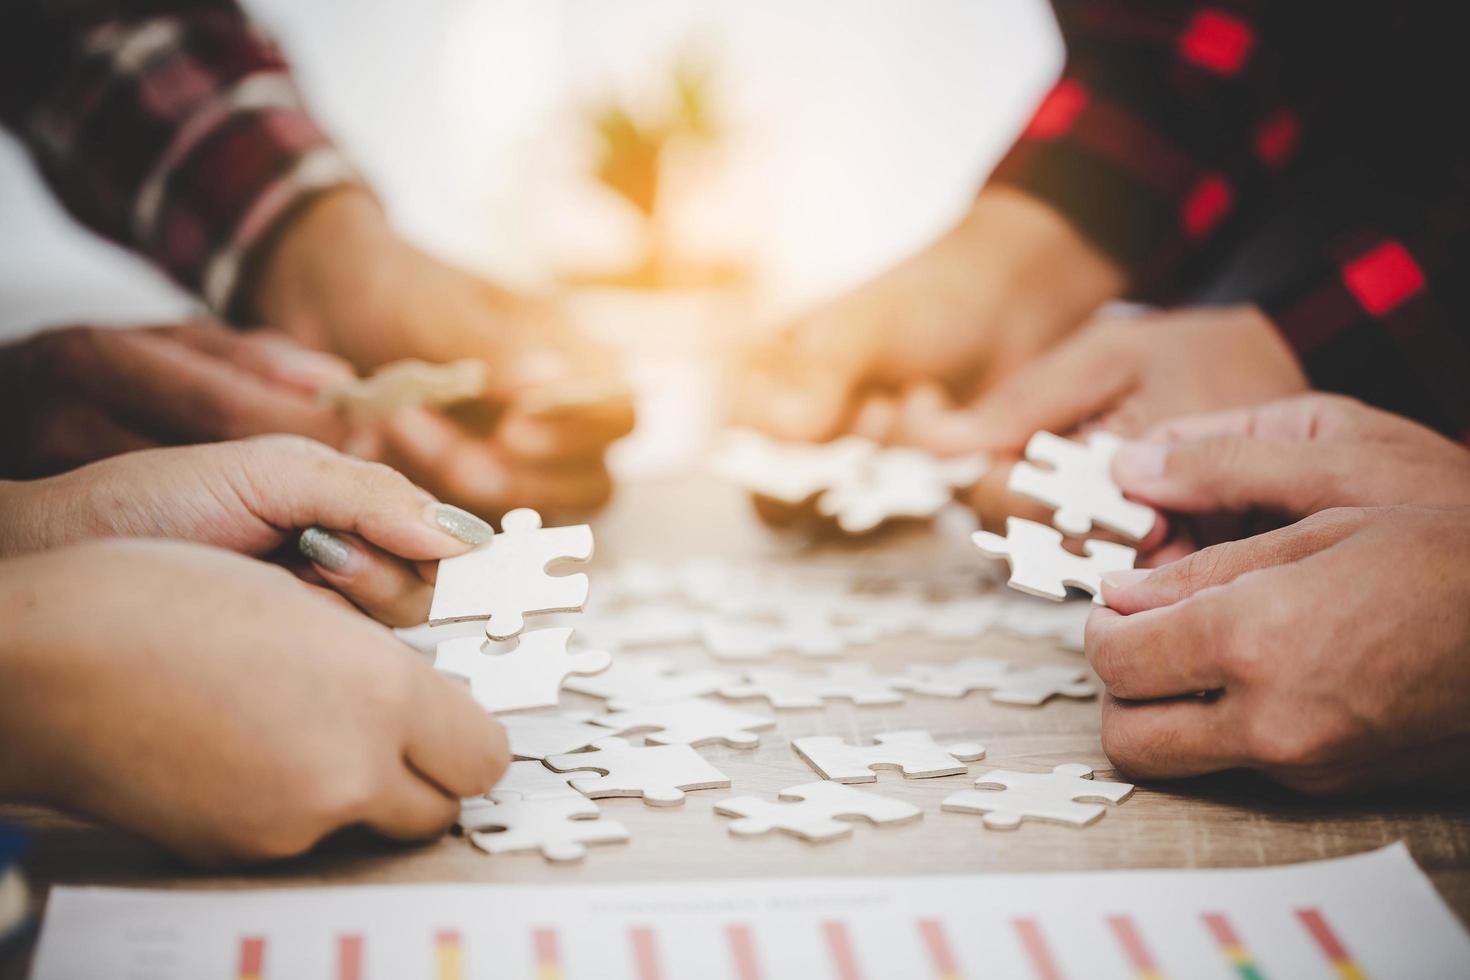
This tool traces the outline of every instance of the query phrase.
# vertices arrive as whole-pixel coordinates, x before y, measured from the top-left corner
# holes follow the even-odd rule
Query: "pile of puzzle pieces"
[[[517,762],[487,797],[464,801],[460,823],[470,841],[488,854],[532,852],[556,862],[581,859],[590,845],[627,841],[627,827],[602,815],[597,799],[634,796],[655,807],[679,807],[688,792],[730,789],[731,780],[697,751],[702,745],[750,750],[778,724],[776,712],[817,710],[836,699],[858,705],[890,705],[909,697],[962,698],[980,691],[998,704],[1039,706],[1054,698],[1085,699],[1097,694],[1080,664],[1024,664],[971,655],[946,663],[911,663],[888,675],[849,658],[881,638],[910,634],[933,640],[968,641],[1001,631],[1051,640],[1060,649],[1078,649],[1088,603],[1050,604],[992,589],[988,577],[971,568],[933,576],[921,586],[847,568],[825,570],[705,559],[626,563],[599,577],[598,599],[589,606],[586,574],[559,574],[558,564],[588,562],[594,550],[588,526],[545,528],[535,511],[507,513],[499,535],[463,556],[440,562],[429,626],[399,633],[434,657],[437,669],[465,678],[475,699],[502,718]],[[735,836],[781,831],[815,843],[850,835],[855,817],[883,827],[921,819],[919,807],[849,785],[876,780],[875,770],[895,769],[906,779],[964,778],[986,750],[972,739],[940,744],[925,730],[878,731],[867,745],[824,734],[790,740],[792,751],[819,779],[781,789],[776,800],[738,795],[715,803]],[[1047,773],[990,770],[942,801],[945,811],[984,814],[983,826],[1008,830],[1028,818],[1085,826],[1104,814],[1096,800],[1122,803],[1133,787],[1090,778],[1090,767],[1070,763]],[[561,710],[562,690],[605,702],[604,712]],[[671,652],[698,648],[710,665],[681,671]]]

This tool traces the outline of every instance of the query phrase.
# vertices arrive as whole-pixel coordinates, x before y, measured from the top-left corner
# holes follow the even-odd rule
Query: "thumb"
[[[428,561],[460,554],[494,536],[490,525],[467,511],[439,502],[391,467],[358,459],[305,439],[288,436],[268,436],[242,441],[238,464],[230,474],[230,482],[240,499],[259,519],[283,531],[316,527],[355,534],[390,554],[413,561]]]
[[[1037,431],[1069,432],[1113,406],[1130,388],[1133,376],[1131,363],[1103,331],[1085,331],[1018,370],[981,397],[968,412],[954,413],[934,431],[932,449],[945,453],[982,451],[1020,455],[1028,439]]]
[[[1300,518],[1332,505],[1332,489],[1342,468],[1340,445],[1292,439],[1266,439],[1229,435],[1171,444],[1147,441],[1126,443],[1113,458],[1112,475],[1126,495],[1162,509],[1191,514],[1268,510]]]
[[[1243,540],[1211,546],[1179,560],[1152,570],[1132,569],[1109,573],[1103,576],[1103,600],[1116,612],[1127,615],[1173,604],[1209,587],[1226,584],[1250,571],[1292,563],[1330,547],[1350,535],[1364,524],[1366,510],[1345,508],[1325,511],[1287,527]]]

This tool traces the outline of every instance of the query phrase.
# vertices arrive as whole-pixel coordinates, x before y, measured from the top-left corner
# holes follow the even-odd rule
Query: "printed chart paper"
[[[836,978],[1084,977],[1357,978],[1470,976],[1470,938],[1401,844],[1353,857],[1269,869],[970,875],[924,877],[795,879],[620,885],[418,885],[189,892],[64,887],[53,890],[37,957],[35,980],[119,977],[164,980],[450,980],[598,978]]]

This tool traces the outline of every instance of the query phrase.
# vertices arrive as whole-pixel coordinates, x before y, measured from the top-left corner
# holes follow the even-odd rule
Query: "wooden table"
[[[152,846],[111,830],[31,809],[0,807],[0,819],[24,821],[37,836],[25,869],[37,889],[57,883],[203,888],[440,881],[534,882],[617,881],[820,875],[942,874],[993,871],[1147,868],[1254,867],[1352,854],[1402,839],[1462,920],[1470,921],[1470,812],[1462,802],[1427,796],[1328,802],[1302,799],[1241,774],[1140,788],[1129,801],[1086,830],[1032,823],[1013,833],[984,831],[975,816],[940,812],[940,798],[969,784],[964,777],[909,781],[886,771],[872,789],[922,806],[921,822],[882,830],[859,826],[851,839],[817,847],[780,835],[749,841],[733,841],[711,805],[735,792],[767,794],[817,777],[789,748],[790,737],[832,733],[853,738],[900,728],[928,728],[937,738],[981,740],[989,752],[984,766],[1043,770],[1068,760],[1092,764],[1110,776],[1098,739],[1098,704],[1060,699],[1036,709],[1003,706],[976,693],[962,700],[912,697],[900,706],[856,708],[840,701],[820,710],[778,712],[779,724],[753,751],[704,746],[700,751],[733,779],[733,791],[692,792],[683,808],[652,808],[629,798],[601,801],[605,813],[630,827],[631,843],[594,848],[580,865],[554,866],[533,855],[487,857],[457,837],[409,850],[360,839],[333,841],[306,859],[228,875],[202,874],[182,867]],[[921,529],[889,534],[870,544],[797,549],[763,529],[737,494],[702,480],[682,479],[624,487],[613,507],[595,521],[599,565],[635,557],[792,555],[789,560],[856,565],[924,576],[936,567],[980,560],[963,540]],[[952,642],[901,636],[854,654],[881,670],[897,670],[908,660],[943,661],[978,652],[1008,658],[1078,664],[1081,658],[1043,643],[994,634],[979,641]],[[22,977],[30,950],[22,948],[0,963],[0,978]],[[566,704],[596,708],[599,702],[567,694]]]

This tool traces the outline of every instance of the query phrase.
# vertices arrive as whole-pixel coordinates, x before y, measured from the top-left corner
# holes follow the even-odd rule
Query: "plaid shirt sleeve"
[[[289,215],[322,189],[358,181],[354,170],[308,114],[278,48],[246,19],[233,0],[21,0],[0,18],[0,119],[26,143],[51,187],[74,216],[94,230],[145,255],[220,314],[238,313],[248,305],[241,293],[257,253]]]
[[[1018,140],[991,176],[990,183],[1014,186],[1055,206],[1082,234],[1130,273],[1131,293],[1146,299],[1161,299],[1193,259],[1229,235],[1245,216],[1259,207],[1296,154],[1300,128],[1298,114],[1282,96],[1281,61],[1272,27],[1253,12],[1261,3],[1221,0],[1205,6],[1136,0],[1059,0],[1055,7],[1069,53],[1063,75],[1046,96]]]

